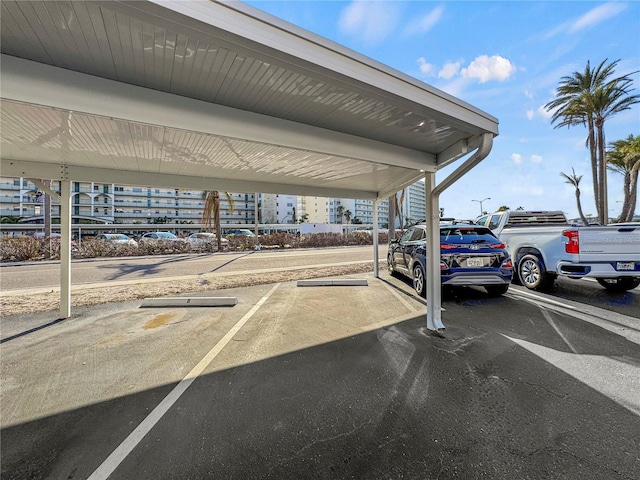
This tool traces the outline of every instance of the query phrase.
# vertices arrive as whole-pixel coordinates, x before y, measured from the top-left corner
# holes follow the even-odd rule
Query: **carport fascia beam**
[[[88,75],[2,54],[1,59],[2,99],[46,106],[54,108],[119,119],[150,125],[158,125],[184,130],[332,155],[419,170],[433,168],[436,162],[435,155],[348,134],[255,113]]]
[[[128,185],[132,184],[151,187],[188,188],[204,190],[239,191],[251,191],[263,193],[302,195],[343,198],[358,198],[368,200],[374,200],[377,196],[376,192],[370,191],[358,191],[342,189],[290,184],[285,185],[281,184],[260,182],[260,183],[231,179],[185,176],[134,171],[96,168],[61,164],[15,160],[2,158],[2,171],[4,176],[29,178],[38,175],[49,179],[109,183],[120,185]]]

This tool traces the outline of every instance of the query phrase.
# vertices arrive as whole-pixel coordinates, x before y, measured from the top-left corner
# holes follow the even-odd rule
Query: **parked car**
[[[209,232],[197,232],[199,233],[194,233],[187,237],[187,242],[194,246],[199,246],[209,244],[217,244],[217,237],[215,233]],[[220,244],[224,246],[228,244],[228,240],[222,236]]]
[[[170,232],[164,232],[160,231],[158,232],[151,232],[145,233],[141,238],[140,236],[139,242],[147,242],[168,241],[184,241],[180,238],[174,234]]]
[[[483,286],[490,296],[498,296],[507,292],[513,273],[511,260],[504,244],[487,228],[476,224],[440,224],[441,281],[443,286]],[[425,280],[426,260],[426,225],[422,223],[413,226],[406,230],[399,239],[391,239],[389,246],[388,265],[390,274],[401,274],[411,279],[416,292],[424,297],[426,290]]]
[[[254,232],[248,229],[229,229],[225,230],[225,236],[238,235],[243,235],[251,237],[255,236]]]
[[[95,237],[96,239],[106,241],[110,243],[117,244],[124,244],[128,245],[137,246],[137,242],[128,236],[124,234],[118,234],[109,233],[105,234],[100,234]]]

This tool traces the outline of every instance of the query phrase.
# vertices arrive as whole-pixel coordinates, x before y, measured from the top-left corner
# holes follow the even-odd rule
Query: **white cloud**
[[[525,97],[532,100],[534,98],[534,94],[528,89],[527,88],[524,92]]]
[[[539,117],[546,120],[550,119],[555,111],[547,111],[544,105],[540,105],[536,110],[530,110],[532,109],[527,110],[526,115],[528,120],[532,120],[535,118]]]
[[[444,65],[438,73],[438,78],[450,79],[459,73],[460,68],[461,64],[460,62],[449,62]]]
[[[430,30],[440,19],[444,10],[442,6],[436,8],[426,15],[414,19],[409,23],[405,29],[404,33],[408,36],[420,33],[424,33]]]
[[[585,29],[589,28],[617,15],[627,8],[626,2],[609,2],[596,7],[592,9],[574,21],[570,21],[564,22],[554,27],[542,34],[542,38],[548,39],[561,34],[578,32]]]
[[[522,163],[522,157],[521,155],[517,153],[513,153],[511,156],[511,160],[516,164],[518,165]]]
[[[533,163],[538,164],[540,164],[543,160],[542,156],[533,154],[535,155],[531,155],[530,159]]]
[[[579,31],[593,26],[619,14],[627,8],[626,4],[618,2],[610,2],[612,3],[607,3],[594,8],[582,16],[570,26],[569,30],[571,33]]]
[[[537,113],[538,115],[546,119],[550,119],[554,113],[554,110],[548,111],[543,104],[538,108]]]
[[[370,45],[377,45],[384,41],[393,31],[398,23],[399,13],[398,7],[395,3],[381,2],[372,2],[364,0],[356,0],[344,9],[341,13],[338,25],[342,33],[349,35],[358,37],[363,43]]]
[[[427,62],[424,57],[420,57],[417,61],[418,65],[419,65],[419,69],[422,74],[428,76],[432,76],[434,73],[436,66]]]
[[[516,70],[509,60],[503,57],[496,55],[490,57],[486,55],[481,55],[471,62],[469,66],[461,70],[461,75],[465,78],[477,78],[482,83],[492,80],[504,81],[510,77]]]

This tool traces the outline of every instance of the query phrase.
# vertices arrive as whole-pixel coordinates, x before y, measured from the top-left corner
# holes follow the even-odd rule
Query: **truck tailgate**
[[[609,226],[595,227],[583,227],[579,229],[579,249],[580,261],[599,260],[627,260],[640,261],[640,226]]]

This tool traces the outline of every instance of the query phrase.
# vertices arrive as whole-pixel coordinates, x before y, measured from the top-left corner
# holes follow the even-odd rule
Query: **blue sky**
[[[577,217],[575,189],[561,177],[560,172],[582,174],[581,193],[584,214],[595,214],[589,153],[585,145],[586,129],[581,127],[554,129],[543,106],[552,99],[561,77],[584,69],[589,60],[594,67],[604,60],[620,60],[615,75],[622,75],[640,70],[640,2],[530,1],[365,1],[246,1],[249,5],[334,41],[457,97],[498,118],[501,129],[489,157],[440,197],[447,217],[474,218],[480,214],[479,200],[485,199],[483,209],[492,212],[502,205],[530,210],[562,209],[572,218]],[[604,125],[607,142],[640,134],[640,104],[613,117]],[[622,206],[622,175],[609,172],[609,216],[617,216]],[[636,94],[640,92],[640,73],[632,74]],[[450,172],[445,169],[437,174],[438,182]]]

